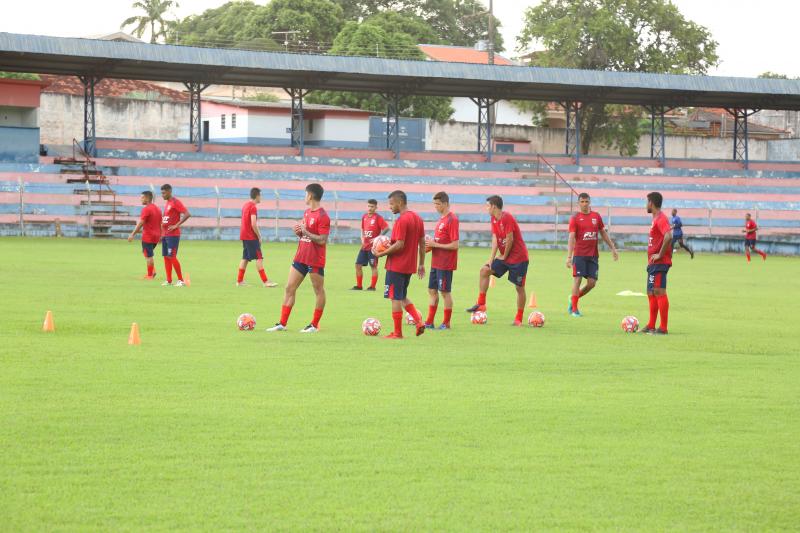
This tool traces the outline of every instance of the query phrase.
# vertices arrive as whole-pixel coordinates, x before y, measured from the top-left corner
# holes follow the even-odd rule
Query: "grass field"
[[[327,273],[328,306],[318,335],[297,334],[311,317],[311,285],[302,287],[286,334],[263,332],[278,319],[282,290],[234,286],[240,243],[184,241],[180,258],[193,283],[189,289],[165,288],[139,279],[145,270],[138,243],[0,238],[0,528],[4,531],[81,530],[594,530],[797,530],[800,526],[800,357],[798,353],[798,259],[773,257],[747,264],[742,256],[678,255],[669,278],[670,336],[625,335],[618,325],[626,313],[646,321],[646,298],[615,296],[620,290],[644,290],[644,254],[624,253],[617,264],[604,254],[598,288],[582,302],[583,319],[566,316],[570,278],[562,252],[533,252],[528,280],[548,321],[543,329],[512,329],[513,290],[504,279],[489,294],[489,325],[472,326],[462,309],[475,301],[478,266],[486,259],[486,249],[462,249],[455,285],[454,329],[395,342],[362,336],[359,323],[372,315],[391,327],[389,304],[379,294],[350,292],[355,246],[330,246]],[[266,244],[267,272],[283,286],[294,246]],[[247,311],[258,318],[257,332],[238,332],[234,319]],[[423,314],[427,307],[425,284],[415,279],[410,293]],[[141,325],[142,346],[127,346],[128,331],[133,321]],[[55,313],[56,333],[41,333],[41,323],[47,309]]]

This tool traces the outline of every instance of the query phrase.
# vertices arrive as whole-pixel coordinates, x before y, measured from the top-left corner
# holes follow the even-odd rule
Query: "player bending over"
[[[161,186],[162,197],[166,202],[163,212],[162,221],[161,242],[166,274],[166,280],[162,285],[171,287],[173,268],[178,279],[175,286],[184,287],[181,265],[177,257],[181,233],[180,227],[192,216],[183,203],[172,195],[172,187],[168,183]]]
[[[521,231],[514,217],[509,213],[502,210],[503,202],[501,196],[494,195],[486,198],[486,209],[491,218],[492,242],[490,260],[480,269],[479,280],[479,296],[476,304],[465,311],[469,312],[486,311],[486,296],[489,286],[489,277],[493,275],[498,278],[503,277],[508,271],[508,280],[516,286],[517,296],[517,312],[512,325],[521,326],[526,298],[525,284],[529,260],[528,252],[522,237]]]
[[[146,260],[147,272],[145,279],[154,279],[156,275],[154,264],[154,250],[160,239],[161,235],[161,223],[162,217],[160,209],[153,202],[153,194],[150,190],[141,192],[140,201],[144,207],[141,212],[140,219],[135,228],[128,237],[128,242],[132,242],[135,236],[142,229],[142,235],[141,244],[143,254]]]
[[[751,257],[750,250],[754,251],[762,257],[762,260],[766,260],[767,254],[756,247],[757,233],[758,227],[755,221],[751,217],[751,213],[746,213],[745,218],[745,227],[742,231],[745,235],[745,251],[747,262],[751,262]]]
[[[661,209],[663,198],[659,192],[652,192],[647,195],[647,212],[652,214],[653,218],[649,234],[649,239],[647,255],[648,259],[647,274],[647,290],[650,314],[647,326],[640,331],[643,333],[663,335],[668,334],[668,318],[669,302],[666,291],[667,283],[667,274],[672,264],[672,232],[669,221]],[[661,319],[659,327],[656,330],[656,319],[660,313]]]
[[[434,329],[434,320],[438,306],[440,292],[444,303],[443,320],[439,328],[443,330],[450,329],[450,324],[453,306],[452,294],[451,296],[453,275],[457,267],[459,240],[459,222],[457,216],[450,211],[449,196],[444,192],[439,192],[434,195],[433,200],[434,207],[440,215],[440,219],[436,224],[433,240],[426,240],[426,251],[431,251],[432,260],[428,286],[430,298],[428,315],[424,326],[429,329]]]
[[[310,275],[312,285],[316,299],[315,308],[311,323],[301,330],[301,333],[316,333],[319,329],[319,322],[322,316],[326,301],[326,295],[324,285],[324,269],[326,257],[326,246],[330,230],[330,219],[324,208],[320,204],[324,191],[320,184],[312,183],[305,187],[306,194],[305,201],[308,208],[304,213],[302,224],[296,224],[294,230],[299,239],[297,251],[289,271],[281,313],[280,321],[266,331],[272,332],[285,330],[294,303],[297,289],[304,280],[306,275]]]
[[[597,282],[599,271],[598,234],[611,250],[614,261],[618,261],[618,252],[613,242],[605,229],[603,221],[599,213],[591,210],[591,202],[590,195],[584,192],[579,195],[579,211],[570,219],[569,228],[568,254],[566,264],[567,268],[572,268],[573,280],[571,299],[567,312],[574,317],[581,317],[577,302],[594,288]],[[581,289],[581,281],[585,277],[586,283]]]
[[[377,258],[371,251],[372,243],[375,238],[388,232],[388,224],[382,216],[376,212],[377,208],[377,200],[370,198],[367,202],[367,212],[362,216],[361,225],[361,248],[356,259],[355,265],[356,277],[356,285],[351,290],[363,290],[363,272],[362,267],[369,265],[372,272],[371,283],[367,290],[374,292],[378,278],[378,262]]]
[[[242,215],[240,232],[240,236],[243,246],[243,252],[242,259],[239,265],[237,280],[237,286],[245,285],[244,278],[247,266],[250,261],[255,260],[260,278],[264,287],[276,287],[277,283],[269,281],[263,265],[263,257],[261,249],[261,234],[257,222],[257,216],[258,210],[257,205],[261,200],[261,193],[260,189],[255,187],[250,190],[250,200],[245,203],[242,208]]]
[[[683,248],[690,253],[691,260],[694,258],[694,252],[684,241],[682,226],[682,221],[678,214],[678,210],[673,208],[671,215],[671,226],[673,234],[673,247],[677,245]]]
[[[413,317],[417,337],[426,331],[421,316],[407,295],[408,288],[412,274],[416,272],[421,280],[425,276],[425,243],[424,224],[421,218],[407,207],[407,196],[403,191],[395,190],[388,197],[390,210],[394,214],[399,215],[394,224],[391,235],[391,246],[376,255],[380,257],[387,255],[384,297],[391,300],[394,331],[383,338],[392,339],[402,339],[403,308]]]

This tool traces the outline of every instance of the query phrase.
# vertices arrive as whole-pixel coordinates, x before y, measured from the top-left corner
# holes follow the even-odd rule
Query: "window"
[[[221,129],[225,130],[226,115],[222,114],[221,117]]]
[[[235,129],[236,127],[236,115],[237,114],[233,113],[231,115],[231,129]]]
[[[314,132],[314,120],[308,120],[308,132],[309,134],[313,134]]]
[[[495,153],[514,153],[515,145],[510,143],[496,143],[495,148]]]

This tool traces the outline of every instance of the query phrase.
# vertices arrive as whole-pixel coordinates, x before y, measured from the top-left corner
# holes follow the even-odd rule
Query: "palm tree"
[[[138,8],[144,11],[145,15],[133,16],[125,20],[120,27],[121,29],[132,24],[137,24],[136,28],[132,32],[137,38],[141,38],[149,25],[151,34],[150,41],[151,44],[156,43],[159,37],[166,37],[167,29],[170,22],[163,19],[165,14],[171,7],[178,7],[178,3],[173,0],[143,0],[132,3],[132,8]]]

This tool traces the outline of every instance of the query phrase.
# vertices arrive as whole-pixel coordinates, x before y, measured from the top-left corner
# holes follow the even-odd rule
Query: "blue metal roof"
[[[479,97],[552,101],[572,101],[651,105],[727,107],[769,109],[800,109],[800,80],[786,80],[634,73],[512,66],[504,66],[316,55],[206,48],[0,33],[0,70],[68,75],[94,75],[111,78],[210,83],[386,93],[396,92],[423,95]]]

